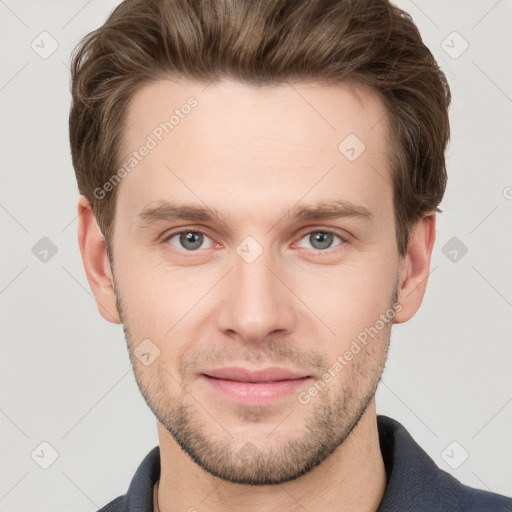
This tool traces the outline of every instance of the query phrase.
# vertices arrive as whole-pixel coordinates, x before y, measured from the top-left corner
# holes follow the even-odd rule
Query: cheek
[[[329,326],[334,333],[333,337],[339,340],[347,341],[358,334],[362,330],[373,325],[379,317],[389,309],[396,280],[395,274],[396,270],[390,261],[386,261],[382,258],[368,258],[361,257],[358,261],[354,261],[334,267],[318,269],[313,272],[306,272],[302,270],[294,273],[294,283],[291,287],[313,312]]]
[[[355,252],[335,265],[326,265],[303,262],[282,267],[284,279],[293,291],[289,296],[289,306],[296,309],[299,317],[311,319],[299,321],[299,325],[305,321],[309,323],[324,321],[334,332],[336,338],[346,340],[375,323],[380,314],[388,310],[395,281],[397,268],[392,252],[375,247],[365,252]],[[207,311],[211,314],[217,300],[220,287],[215,290],[215,285],[227,270],[223,265],[215,263],[183,267],[174,267],[164,263],[162,259],[141,253],[138,257],[125,258],[116,265],[122,300],[132,329],[139,336],[152,336],[162,338],[182,330],[191,319]]]
[[[127,320],[131,327],[131,331],[139,337],[154,337],[159,343],[163,343],[163,339],[171,337],[177,332],[183,330],[194,314],[201,310],[200,302],[214,285],[217,279],[212,270],[206,271],[200,270],[200,267],[174,268],[157,263],[152,263],[150,258],[134,259],[130,261],[126,260],[119,267],[120,292],[126,311]]]

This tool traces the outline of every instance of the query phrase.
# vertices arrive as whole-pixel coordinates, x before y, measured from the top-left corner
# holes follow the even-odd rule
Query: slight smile
[[[275,367],[257,370],[251,370],[240,367],[226,367],[215,369],[207,370],[200,374],[199,378],[215,391],[241,405],[265,405],[294,393],[297,389],[312,379],[312,375],[308,375],[285,368]]]

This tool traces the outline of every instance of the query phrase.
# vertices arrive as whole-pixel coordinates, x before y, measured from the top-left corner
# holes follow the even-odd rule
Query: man
[[[104,25],[84,38],[74,57],[72,69],[71,149],[79,188],[79,242],[87,277],[101,313],[109,322],[122,323],[133,368],[141,392],[157,419],[159,443],[141,463],[127,493],[104,507],[102,511],[296,511],[451,511],[512,510],[512,499],[467,487],[439,469],[396,420],[376,415],[375,394],[386,361],[392,324],[406,322],[418,311],[425,293],[435,235],[436,214],[446,186],[445,151],[449,136],[450,87],[409,16],[384,0],[360,1],[126,0],[115,9]]]

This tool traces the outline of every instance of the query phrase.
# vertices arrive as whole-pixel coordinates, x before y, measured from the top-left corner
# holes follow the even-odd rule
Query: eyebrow
[[[136,216],[137,227],[144,228],[157,221],[185,220],[196,222],[212,222],[216,220],[224,221],[224,215],[215,208],[173,203],[165,201],[155,206],[145,206]],[[373,220],[373,214],[369,209],[361,205],[357,205],[346,200],[339,199],[320,203],[315,205],[297,204],[281,216],[293,221],[320,220],[326,219],[354,217],[369,220]]]

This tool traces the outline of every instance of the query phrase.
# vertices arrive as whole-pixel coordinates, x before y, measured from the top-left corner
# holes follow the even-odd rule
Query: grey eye
[[[335,234],[329,231],[317,230],[318,231],[313,231],[307,234],[302,238],[308,241],[310,245],[310,248],[317,250],[323,250],[331,248],[334,238],[336,238],[342,242],[341,238]]]
[[[206,236],[204,233],[197,231],[185,230],[174,234],[169,237],[168,240],[173,246],[179,249],[185,249],[188,251],[194,251],[200,248],[203,243]],[[173,239],[175,239],[178,238],[179,245],[173,243]]]

